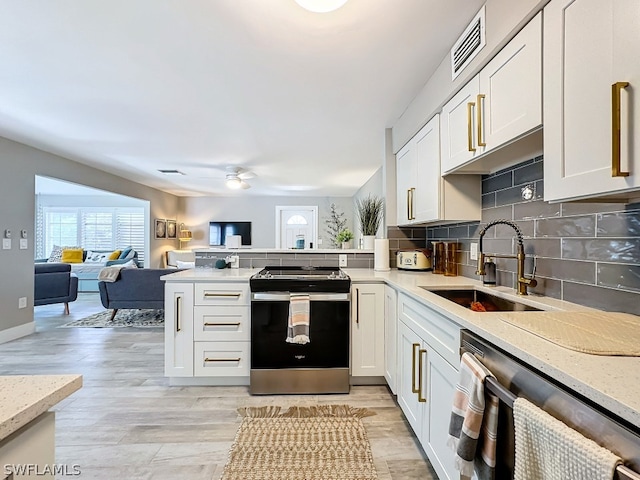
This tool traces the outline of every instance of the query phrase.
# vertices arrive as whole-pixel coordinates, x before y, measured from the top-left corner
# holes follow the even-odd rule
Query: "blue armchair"
[[[77,300],[78,286],[78,278],[75,274],[71,273],[71,265],[62,263],[35,263],[34,293],[34,305],[36,306],[60,303],[64,303],[64,314],[69,315],[69,303]]]

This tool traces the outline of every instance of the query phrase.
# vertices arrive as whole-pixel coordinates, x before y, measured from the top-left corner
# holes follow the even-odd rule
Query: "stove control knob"
[[[336,274],[334,274],[336,273],[332,271],[330,275],[328,277],[329,279],[333,279],[337,278]]]

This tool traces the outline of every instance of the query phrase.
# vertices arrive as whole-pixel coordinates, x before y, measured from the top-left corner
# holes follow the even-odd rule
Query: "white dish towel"
[[[622,461],[616,455],[571,428],[523,398],[517,398],[514,403],[515,443],[515,480],[613,480],[616,466]]]

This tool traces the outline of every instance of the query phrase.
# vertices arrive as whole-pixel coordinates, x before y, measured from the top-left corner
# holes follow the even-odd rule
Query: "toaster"
[[[397,252],[397,268],[401,270],[428,271],[432,269],[431,251],[427,249],[415,249],[411,250],[402,250]]]

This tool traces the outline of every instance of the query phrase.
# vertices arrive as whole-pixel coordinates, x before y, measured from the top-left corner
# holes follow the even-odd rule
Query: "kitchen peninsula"
[[[18,465],[26,465],[37,466],[37,470],[19,478],[55,478],[51,470],[55,463],[55,414],[49,409],[82,387],[82,375],[40,375],[18,376],[0,376],[0,429],[0,465],[6,470]],[[8,478],[13,478],[13,472],[9,472]]]

